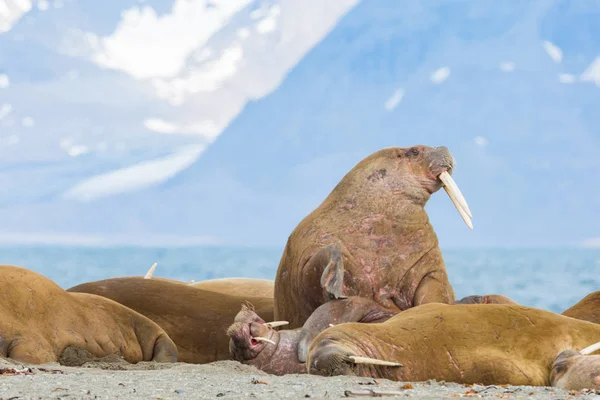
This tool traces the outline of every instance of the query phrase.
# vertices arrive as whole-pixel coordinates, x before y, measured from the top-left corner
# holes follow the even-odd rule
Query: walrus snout
[[[440,146],[431,148],[427,153],[425,157],[429,160],[430,169],[433,176],[437,178],[442,172],[448,172],[451,176],[456,164],[456,163],[454,158],[446,146]]]

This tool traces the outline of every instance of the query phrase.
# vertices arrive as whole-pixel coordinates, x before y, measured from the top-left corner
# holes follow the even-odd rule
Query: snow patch
[[[586,82],[584,81],[595,82],[596,86],[600,87],[600,56],[594,60],[582,74],[580,77],[580,80]]]
[[[391,111],[397,107],[397,106],[401,101],[404,95],[404,90],[402,89],[397,89],[388,100],[384,103],[384,107],[387,111]]]
[[[439,84],[443,82],[450,76],[450,72],[451,72],[449,67],[445,66],[438,69],[432,74],[430,78],[433,83],[435,84]]]
[[[515,63],[513,62],[504,62],[500,64],[500,69],[505,72],[511,72],[515,70]]]
[[[96,199],[121,193],[137,191],[163,182],[173,177],[196,161],[206,147],[199,145],[194,145],[185,148],[167,157],[140,163],[135,165],[92,177],[74,186],[64,193],[63,198],[84,202],[92,201]]]
[[[562,50],[558,47],[549,41],[544,41],[542,44],[547,54],[551,57],[554,62],[559,63],[562,61],[563,55]]]

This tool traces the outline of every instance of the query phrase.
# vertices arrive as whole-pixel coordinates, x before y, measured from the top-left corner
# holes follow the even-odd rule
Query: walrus
[[[597,292],[590,293],[577,303],[569,308],[562,312],[562,315],[595,323],[600,324],[600,291],[595,291]]]
[[[454,303],[455,295],[447,275],[437,238],[424,207],[432,194],[444,187],[465,222],[472,229],[470,210],[451,175],[455,165],[454,159],[446,147],[431,147],[421,145],[408,148],[393,147],[380,150],[365,158],[346,174],[322,203],[301,221],[289,236],[277,270],[274,287],[276,319],[289,321],[289,328],[301,327],[315,309],[328,300],[356,296],[371,298],[387,310],[394,308],[401,312],[414,306],[431,302]]]
[[[600,341],[600,326],[547,311],[518,305],[496,304],[450,305],[433,303],[422,305],[400,313],[384,322],[372,324],[348,323],[327,328],[314,339],[309,348],[307,367],[311,374],[326,375],[353,375],[404,381],[422,381],[433,379],[466,384],[498,384],[547,386],[551,384],[551,370],[554,360],[565,350],[583,349]]]
[[[156,322],[169,336],[177,346],[179,353],[179,361],[183,362],[199,364],[221,360],[230,359],[228,338],[226,334],[227,328],[234,319],[242,303],[249,301],[256,307],[256,311],[265,318],[273,319],[273,298],[228,295],[198,288],[189,285],[162,279],[146,279],[142,277],[123,277],[103,280],[81,284],[68,289],[68,292],[90,293],[106,297],[134,310]]]
[[[487,295],[475,295],[467,296],[459,300],[455,301],[454,305],[455,304],[519,304],[506,296],[499,294],[489,294]]]
[[[40,274],[21,267],[9,265],[0,265],[0,291],[2,298],[0,305],[0,355],[23,363],[40,364],[60,361],[61,356],[66,349],[80,349],[97,358],[113,355],[122,356],[124,360],[133,363],[143,361],[174,362],[178,360],[176,346],[163,329],[146,317],[124,306],[106,298],[90,294],[68,293],[52,281]]]
[[[301,328],[281,330],[274,330],[273,324],[267,324],[249,304],[244,304],[227,331],[230,341],[229,347],[232,359],[242,363],[252,365],[268,373],[278,375],[293,373],[307,373],[304,361],[307,347],[315,336],[330,326],[350,321],[365,323],[372,323],[384,321],[397,314],[396,310],[383,311],[381,307],[371,299],[354,296],[344,299],[338,299],[325,303],[316,309]],[[300,358],[299,354],[305,355]]]
[[[196,282],[192,280],[187,283],[188,285],[202,289],[225,294],[238,296],[259,297],[274,297],[274,281],[265,279],[236,277],[230,278],[220,278]],[[153,279],[153,275],[156,269],[157,265],[155,262],[144,276],[145,279]],[[163,278],[154,278],[155,279],[165,279]]]
[[[600,343],[596,343],[580,351],[566,350],[560,353],[553,362],[550,380],[553,386],[569,390],[578,390],[589,389],[600,390],[600,355],[588,355],[600,349]]]

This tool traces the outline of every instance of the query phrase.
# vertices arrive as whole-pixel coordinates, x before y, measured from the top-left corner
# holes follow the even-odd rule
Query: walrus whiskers
[[[583,355],[588,355],[600,349],[600,342],[595,343],[579,351],[580,354]]]
[[[444,171],[439,175],[439,179],[442,181],[444,189],[453,203],[459,213],[466,224],[470,229],[473,229],[472,220],[472,215],[467,203],[458,186],[454,180],[448,172]]]
[[[267,338],[261,337],[253,337],[253,339],[258,341],[271,343],[271,344],[275,345],[277,344],[273,341]]]
[[[273,321],[271,322],[270,322],[263,324],[272,328],[282,326],[288,325],[290,323],[287,321]]]
[[[378,365],[385,366],[398,367],[402,367],[403,365],[399,363],[392,362],[375,359],[371,358],[356,356],[349,356],[349,359],[355,364],[363,364]]]
[[[155,270],[157,266],[157,263],[154,263],[150,268],[146,274],[145,273],[144,279],[151,279]]]

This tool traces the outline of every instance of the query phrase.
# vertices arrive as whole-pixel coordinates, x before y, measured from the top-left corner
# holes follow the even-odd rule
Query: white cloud
[[[396,108],[397,106],[401,101],[404,95],[404,90],[402,89],[397,89],[392,95],[384,104],[384,108],[389,111],[390,111]]]
[[[515,70],[515,63],[513,62],[504,62],[500,64],[500,69],[505,72],[511,72]]]
[[[594,82],[600,88],[600,56],[594,60],[582,74],[580,77],[581,81],[585,81]]]
[[[144,120],[144,126],[148,129],[155,132],[164,133],[174,133],[178,131],[178,125],[159,119],[153,118]]]
[[[256,28],[258,32],[262,34],[266,34],[272,32],[276,29],[277,24],[277,20],[281,11],[281,7],[278,5],[274,5],[269,9],[268,13],[261,21],[257,23]]]
[[[176,76],[185,65],[187,57],[196,49],[200,47],[238,11],[248,4],[251,0],[233,0],[213,1],[213,6],[207,7],[205,0],[175,0],[171,13],[166,14],[159,17],[154,9],[148,6],[131,8],[123,12],[121,21],[112,35],[99,38],[93,34],[89,34],[89,43],[95,51],[91,58],[100,66],[124,71],[137,79],[146,79],[158,77],[166,78]]]
[[[219,89],[227,79],[235,75],[239,66],[243,59],[243,50],[238,44],[224,50],[219,58],[209,62],[204,62],[200,66],[190,69],[187,73],[185,77],[179,77],[172,79],[164,79],[156,78],[151,81],[156,90],[159,97],[168,100],[171,104],[176,105],[182,104],[186,95],[202,92],[213,92]]]
[[[568,84],[573,83],[574,83],[576,79],[575,75],[562,73],[558,75],[559,82]]]
[[[48,1],[44,0],[39,0],[38,4],[37,5],[39,10],[44,11],[48,9],[49,8],[49,4]]]
[[[450,68],[446,66],[438,69],[432,74],[430,78],[433,83],[438,84],[444,82],[450,75]]]
[[[173,177],[196,161],[204,149],[204,146],[189,146],[167,157],[140,163],[135,165],[92,177],[74,186],[64,194],[65,198],[84,202],[88,202],[96,199],[121,193],[132,192],[140,190],[165,181]]]
[[[249,37],[251,33],[249,29],[247,28],[241,28],[237,30],[238,37],[242,38],[240,39],[245,39]]]
[[[479,136],[478,136],[474,138],[474,140],[475,144],[480,147],[485,147],[488,145],[488,141],[485,137]]]
[[[11,104],[6,103],[1,106],[0,107],[0,120],[1,120],[11,113],[13,109],[13,108]]]
[[[560,63],[562,60],[563,54],[561,49],[549,41],[543,41],[542,45],[547,53],[556,63]]]
[[[600,237],[596,237],[594,238],[590,238],[583,241],[582,245],[585,247],[592,247],[597,248],[595,247],[600,247]]]
[[[78,157],[78,156],[86,154],[90,151],[88,147],[84,145],[77,145],[72,143],[71,139],[65,139],[60,142],[60,146],[69,156],[74,157]]]
[[[0,33],[4,33],[10,31],[15,24],[27,13],[31,10],[32,4],[30,0],[0,0]]]
[[[24,127],[30,127],[34,126],[35,122],[33,118],[29,117],[25,117],[23,118],[22,118],[21,122]]]
[[[0,89],[9,87],[10,83],[9,78],[6,74],[0,74]],[[3,0],[0,0],[1,1]]]

